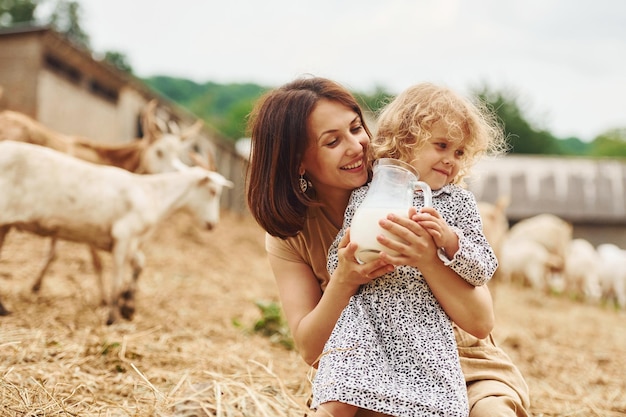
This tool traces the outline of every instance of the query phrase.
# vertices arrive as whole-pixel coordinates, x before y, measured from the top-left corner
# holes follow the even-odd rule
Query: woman
[[[379,259],[362,265],[355,261],[356,246],[349,243],[349,233],[339,243],[338,266],[330,277],[326,268],[327,252],[342,224],[344,212],[352,190],[366,183],[369,177],[367,152],[370,138],[360,107],[350,92],[340,85],[324,78],[303,78],[292,82],[268,93],[257,103],[250,119],[252,150],[248,174],[247,201],[253,216],[267,232],[266,247],[284,312],[298,351],[309,365],[315,364],[342,311],[359,286],[393,270],[393,266]],[[450,318],[467,332],[456,331],[463,370],[467,382],[471,416],[500,415],[527,415],[524,406],[528,404],[526,385],[508,357],[494,346],[489,335],[492,327],[475,324],[493,322],[493,312],[479,307],[491,296],[486,286],[474,287],[458,279],[456,273],[444,265],[437,255],[437,249],[429,236],[411,236],[412,242],[424,248],[424,263],[420,267],[438,301],[445,306]],[[406,236],[408,229],[404,219],[399,219],[388,228],[394,234]],[[484,399],[489,401],[489,407],[479,406]],[[471,367],[463,366],[467,354]],[[484,409],[494,414],[474,413]],[[362,410],[358,416],[371,415]]]

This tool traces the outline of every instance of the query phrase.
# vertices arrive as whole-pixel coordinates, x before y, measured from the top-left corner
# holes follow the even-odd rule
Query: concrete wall
[[[551,213],[573,223],[575,236],[586,238],[595,244],[611,242],[626,248],[626,161],[614,159],[598,159],[563,157],[522,156],[510,155],[500,158],[483,160],[475,168],[472,177],[466,182],[479,201],[495,202],[501,196],[508,196],[511,201],[506,213],[511,223],[542,213]]]
[[[41,47],[37,36],[33,35],[16,37],[12,36],[4,37],[0,46],[0,85],[3,91],[0,100],[0,108],[10,108],[24,113],[32,117],[36,117],[37,107],[38,76],[41,65],[40,59],[41,55]]]
[[[93,140],[105,142],[120,142],[131,138],[124,138],[118,122],[118,113],[116,104],[102,99],[86,91],[80,84],[76,84],[44,68],[39,74],[38,107],[37,120],[51,129],[68,134],[83,136]]]

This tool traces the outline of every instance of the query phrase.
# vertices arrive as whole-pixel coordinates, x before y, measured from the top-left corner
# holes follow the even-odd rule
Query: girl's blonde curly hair
[[[459,171],[452,183],[464,186],[464,180],[470,173],[471,168],[482,155],[497,155],[507,151],[507,141],[494,113],[488,109],[485,103],[479,101],[473,102],[447,88],[428,83],[420,83],[405,90],[393,99],[378,115],[377,132],[370,148],[374,160],[383,157],[399,159],[408,163],[419,157],[419,151],[432,136],[431,132],[434,123],[441,121],[448,127],[448,139],[455,143],[462,142],[464,150]]]

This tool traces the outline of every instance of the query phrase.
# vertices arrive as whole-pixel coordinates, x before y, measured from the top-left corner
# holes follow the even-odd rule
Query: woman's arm
[[[420,269],[432,292],[448,315],[460,328],[480,339],[487,337],[492,330],[495,322],[495,315],[490,291],[486,285],[475,286],[462,279],[455,271],[444,265],[440,259],[435,255],[434,259],[424,265]]]
[[[390,214],[387,219],[381,220],[380,225],[402,239],[406,244],[390,240],[383,235],[379,236],[378,241],[401,254],[397,256],[390,256],[383,252],[380,257],[387,262],[396,265],[410,265],[419,269],[431,290],[446,313],[459,327],[478,338],[484,338],[492,331],[495,320],[493,305],[490,292],[486,286],[474,286],[466,281],[450,268],[446,266],[437,254],[437,246],[427,230],[412,220]]]
[[[346,244],[349,240],[349,232],[339,243],[339,258],[338,267],[331,276],[326,289],[322,292],[320,285],[309,265],[285,260],[269,254],[269,261],[275,277],[283,310],[297,349],[307,363],[315,367],[323,348],[344,308],[348,303],[351,296],[358,290],[359,286],[393,269],[393,267],[380,259],[360,266],[355,260],[356,244]]]

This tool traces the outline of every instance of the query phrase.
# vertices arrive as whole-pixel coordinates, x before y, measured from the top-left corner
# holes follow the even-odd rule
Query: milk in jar
[[[399,209],[372,207],[364,207],[363,209],[356,212],[351,224],[351,241],[358,244],[357,259],[361,262],[368,262],[377,258],[380,250],[392,256],[398,255],[398,253],[379,243],[376,238],[378,235],[382,234],[393,240],[403,242],[398,237],[388,232],[378,225],[379,220],[387,217],[387,215],[392,213],[400,217],[408,217],[408,209]]]

